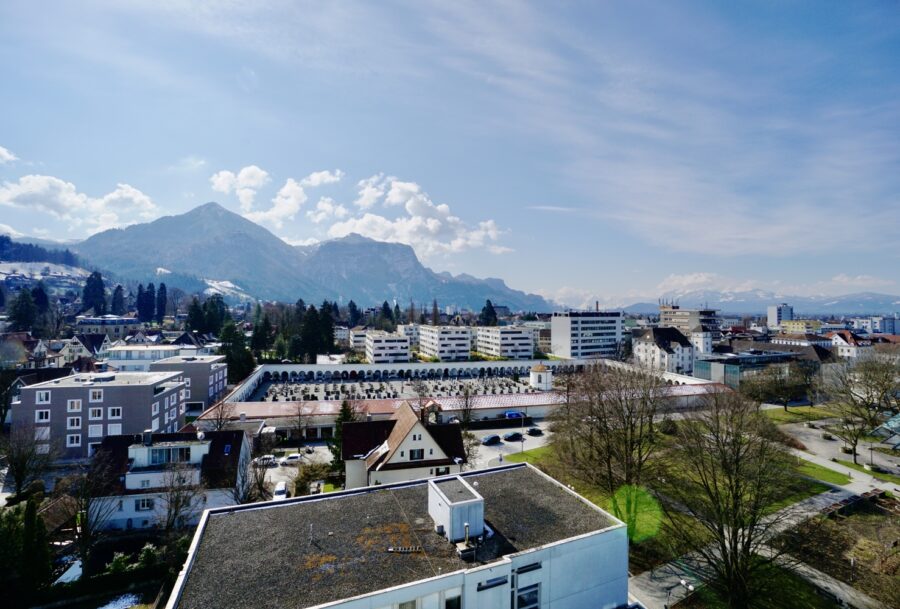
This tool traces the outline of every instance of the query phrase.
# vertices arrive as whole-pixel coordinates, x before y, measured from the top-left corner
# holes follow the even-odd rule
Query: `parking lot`
[[[470,463],[467,469],[481,469],[503,464],[502,457],[512,454],[545,446],[549,438],[548,423],[544,420],[534,421],[532,426],[540,428],[544,433],[539,436],[530,436],[525,433],[527,428],[514,428],[480,429],[473,432],[480,439],[489,435],[496,434],[502,438],[504,434],[511,432],[518,432],[522,433],[524,440],[520,442],[504,442],[489,446],[480,445],[477,456],[474,463]]]

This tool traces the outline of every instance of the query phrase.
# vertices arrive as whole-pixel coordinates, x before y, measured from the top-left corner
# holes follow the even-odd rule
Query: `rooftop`
[[[195,363],[213,363],[224,362],[226,356],[222,355],[176,355],[158,360],[153,364],[172,364]]]
[[[484,519],[495,534],[479,545],[474,563],[461,560],[452,544],[434,532],[434,523],[428,512],[428,486],[426,480],[233,508],[210,510],[198,529],[181,586],[173,592],[174,606],[184,609],[218,608],[297,609],[328,603],[490,563],[506,556],[623,524],[529,465],[517,465],[462,474],[484,499]],[[412,552],[388,552],[395,547],[413,548]]]
[[[30,387],[39,389],[56,388],[65,388],[89,386],[100,387],[142,385],[154,385],[168,381],[174,381],[179,374],[175,372],[105,372],[103,373],[85,373],[75,374],[58,379],[36,384]]]

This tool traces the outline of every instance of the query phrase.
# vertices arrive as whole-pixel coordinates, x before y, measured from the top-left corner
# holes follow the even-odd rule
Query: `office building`
[[[721,321],[717,310],[708,308],[694,309],[686,309],[674,304],[659,304],[659,310],[660,314],[659,327],[672,327],[677,329],[687,336],[699,325],[711,331],[714,343],[721,339]]]
[[[93,316],[88,316],[80,315],[76,317],[76,328],[74,332],[84,334],[105,334],[113,340],[123,339],[132,332],[142,329],[145,325],[134,317],[117,316],[113,315]]]
[[[767,327],[774,329],[779,329],[783,321],[793,319],[793,307],[785,303],[783,303],[776,305],[770,305],[767,310]]]
[[[476,334],[476,351],[484,355],[505,359],[533,359],[535,349],[535,329],[519,326],[490,326],[475,328]]]
[[[369,331],[365,338],[365,350],[367,362],[371,364],[378,363],[393,363],[408,362],[410,358],[410,342],[406,336],[379,331]]]
[[[554,313],[551,319],[551,350],[554,355],[566,358],[589,358],[614,357],[625,338],[622,311],[571,311]]]
[[[427,357],[436,358],[441,361],[463,361],[468,360],[471,349],[471,334],[469,328],[462,326],[438,326],[422,325],[419,329],[419,341],[420,353]]]

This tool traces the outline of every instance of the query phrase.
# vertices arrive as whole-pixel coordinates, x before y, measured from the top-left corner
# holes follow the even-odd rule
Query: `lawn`
[[[805,460],[801,460],[801,464],[797,468],[798,473],[830,484],[839,485],[844,485],[849,484],[851,480],[849,476]]]
[[[551,452],[551,448],[548,444],[542,447],[508,455],[504,455],[504,461],[514,463],[519,463],[526,462],[536,466],[540,465],[541,461],[548,457]]]
[[[900,476],[886,473],[866,471],[862,464],[855,464],[851,461],[841,460],[837,460],[837,463],[858,471],[872,475],[876,479],[883,481],[891,482],[895,484],[900,484]]]
[[[756,595],[754,606],[769,609],[836,609],[841,606],[834,601],[820,594],[814,586],[799,576],[785,569],[773,566],[770,573],[765,574],[765,579],[769,585],[766,591]],[[691,596],[675,605],[675,609],[727,609],[726,603],[707,587],[700,587]]]
[[[767,417],[772,420],[778,425],[820,420],[837,416],[834,411],[823,405],[824,406],[807,406],[789,407],[787,412],[782,408],[761,410],[761,412]]]

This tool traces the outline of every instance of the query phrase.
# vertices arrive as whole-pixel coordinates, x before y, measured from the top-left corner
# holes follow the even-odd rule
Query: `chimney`
[[[142,437],[144,446],[152,446],[152,431],[148,429],[142,433]]]
[[[599,300],[598,300],[596,301],[595,302],[595,311],[598,312],[600,311],[599,304]]]
[[[240,412],[239,418],[242,422],[246,421],[246,412]]]

